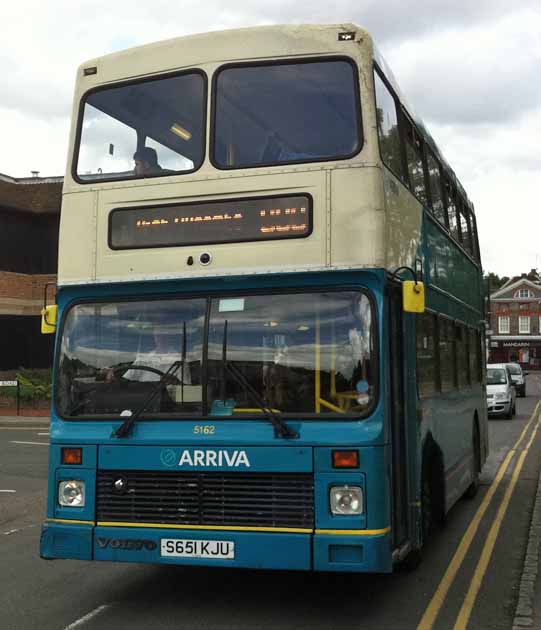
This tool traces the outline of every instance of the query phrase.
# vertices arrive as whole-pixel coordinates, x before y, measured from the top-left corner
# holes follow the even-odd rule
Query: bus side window
[[[439,321],[439,361],[441,385],[441,391],[446,392],[454,390],[456,381],[456,362],[453,323],[449,320],[440,316]]]
[[[446,179],[445,187],[447,203],[447,208],[449,224],[449,231],[451,235],[456,241],[460,242],[459,235],[459,227],[457,213],[457,206],[456,193],[449,180]]]
[[[427,201],[425,185],[423,162],[423,144],[420,136],[412,123],[404,115],[404,120],[406,147],[406,153],[409,177],[410,185],[411,190],[422,203],[426,205]]]
[[[446,210],[442,193],[442,186],[440,166],[433,154],[429,149],[427,152],[427,162],[429,178],[430,196],[430,203],[434,216],[442,225],[446,227],[448,226],[448,222]]]
[[[435,315],[429,312],[417,315],[417,379],[419,396],[424,397],[439,391],[439,382],[437,360],[436,333],[436,320]]]
[[[468,352],[467,338],[466,337],[467,329],[461,324],[457,324],[455,327],[457,366],[458,386],[461,390],[469,385],[469,375]]]
[[[402,165],[401,144],[398,123],[396,100],[376,70],[374,74],[376,98],[376,109],[378,128],[378,132],[381,156],[383,161],[389,169],[395,173],[402,181],[406,181],[406,177]]]
[[[459,209],[460,225],[460,229],[462,244],[464,248],[472,257],[474,253],[472,244],[471,231],[468,209],[464,202],[461,199]]]

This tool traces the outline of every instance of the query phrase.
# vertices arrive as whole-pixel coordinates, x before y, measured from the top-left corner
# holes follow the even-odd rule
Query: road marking
[[[41,432],[36,434],[39,436],[49,436],[50,434],[50,432]]]
[[[16,490],[8,489],[0,489],[0,493],[16,493]]]
[[[527,431],[534,420],[541,402],[539,400],[533,412],[514,446],[507,454],[475,515],[469,525],[437,589],[417,626],[417,630],[430,630],[434,623],[444,603],[448,592],[455,578],[472,543],[481,521],[502,479]]]
[[[22,441],[11,441],[9,442],[14,444],[33,445],[45,445],[49,446],[49,443],[47,442],[42,442]]]
[[[25,530],[29,528],[32,528],[37,526],[36,524],[32,524],[23,527],[9,530],[1,533],[3,534],[1,535],[10,535],[17,532]]]
[[[18,426],[12,425],[14,426],[0,426],[0,430],[7,431],[37,431],[43,428],[38,426],[32,427],[24,427]]]
[[[79,627],[88,621],[92,619],[107,609],[112,605],[106,604],[100,606],[94,610],[87,614],[82,617],[66,627],[64,630],[73,630]]]
[[[540,415],[528,443],[521,453],[509,484],[507,488],[503,499],[489,532],[478,563],[470,584],[467,594],[460,611],[455,625],[453,630],[462,630],[466,628],[474,605],[494,549],[501,525],[505,516],[512,496],[517,483],[526,457],[536,435],[541,421],[541,415]]]

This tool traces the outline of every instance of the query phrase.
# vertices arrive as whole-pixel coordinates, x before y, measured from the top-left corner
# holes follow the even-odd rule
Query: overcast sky
[[[277,23],[326,23],[355,22],[371,31],[409,101],[421,116],[476,207],[484,269],[503,275],[515,275],[541,265],[541,207],[536,187],[541,181],[541,2],[537,0],[354,0],[338,0],[333,3],[316,0],[249,0],[207,1],[125,0],[51,0],[47,1],[21,0],[2,5],[0,59],[2,86],[0,93],[0,172],[15,177],[27,177],[33,169],[44,175],[64,175],[75,70],[82,61],[132,46],[196,32]]]

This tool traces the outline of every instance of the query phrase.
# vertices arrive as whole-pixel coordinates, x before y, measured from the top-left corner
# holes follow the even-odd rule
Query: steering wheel
[[[137,364],[139,365],[134,365],[122,366],[118,368],[113,368],[113,372],[118,378],[122,378],[125,372],[132,370],[138,370],[145,371],[157,374],[161,379],[166,373],[158,369],[150,366],[143,365]],[[173,375],[169,375],[167,379],[165,380],[165,384],[179,384],[180,382],[178,378]]]

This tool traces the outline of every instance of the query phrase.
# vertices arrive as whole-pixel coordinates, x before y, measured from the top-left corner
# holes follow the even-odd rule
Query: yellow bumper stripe
[[[266,527],[246,526],[222,526],[182,525],[155,523],[110,522],[104,521],[95,522],[86,520],[62,519],[50,518],[45,522],[58,523],[94,525],[108,527],[158,528],[163,529],[197,530],[218,531],[236,531],[282,533],[310,533],[329,535],[345,535],[364,536],[383,535],[389,533],[392,528],[388,527],[381,529],[370,530],[332,529],[318,529],[314,530],[305,528]]]
[[[313,529],[295,528],[269,527],[231,526],[217,526],[185,525],[145,523],[117,522],[97,522],[97,526],[118,527],[160,528],[165,529],[198,530],[228,531],[278,532],[281,533],[313,533]]]
[[[381,535],[389,533],[391,529],[390,526],[382,529],[368,530],[349,530],[341,529],[343,530],[327,529],[316,529],[315,532],[317,534],[334,535],[345,535],[366,536]]]

